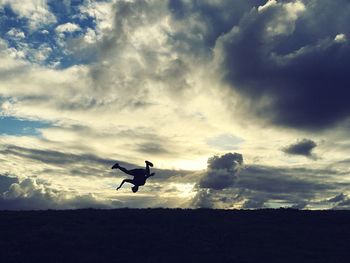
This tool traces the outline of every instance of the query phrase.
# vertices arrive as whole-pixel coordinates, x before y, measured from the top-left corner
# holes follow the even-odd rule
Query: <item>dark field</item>
[[[335,262],[350,262],[350,211],[301,211],[285,209],[273,210],[239,211],[209,210],[133,209],[105,210],[88,210],[56,211],[0,212],[0,262],[219,262]]]

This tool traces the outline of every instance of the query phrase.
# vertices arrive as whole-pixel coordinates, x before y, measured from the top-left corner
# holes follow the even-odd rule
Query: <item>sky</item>
[[[0,0],[0,209],[11,210],[142,207],[244,209],[284,207],[302,209],[350,209],[350,102],[350,44],[350,3],[346,0],[235,0],[98,0]],[[155,175],[135,194],[126,183],[119,191],[114,190],[127,175],[110,167],[116,162],[129,169],[144,167],[145,159],[153,162]]]

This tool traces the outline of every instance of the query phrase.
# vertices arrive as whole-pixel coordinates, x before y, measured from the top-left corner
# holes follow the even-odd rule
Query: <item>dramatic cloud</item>
[[[258,118],[266,119],[275,124],[291,127],[313,130],[328,128],[336,123],[349,117],[350,107],[347,99],[350,95],[347,83],[350,81],[349,73],[350,47],[348,42],[350,15],[349,11],[350,5],[349,1],[330,1],[326,0],[316,1],[279,1],[271,0],[259,7],[253,8],[242,17],[238,25],[233,25],[232,29],[217,40],[215,50],[225,81],[231,85],[232,89],[245,99],[241,106],[248,105]]]
[[[54,209],[66,209],[89,208],[111,208],[120,207],[123,203],[114,201],[98,200],[92,194],[80,195],[78,194],[72,195],[72,192],[66,192],[57,189],[51,188],[49,184],[33,179],[29,178],[20,181],[16,178],[1,176],[0,179],[1,190],[0,195],[0,209],[11,210],[21,210]],[[7,189],[3,188],[6,183]],[[12,181],[12,184],[8,183]]]
[[[228,153],[221,156],[214,156],[208,159],[208,165],[207,169],[201,177],[196,187],[197,191],[196,195],[193,198],[191,204],[194,207],[198,207],[213,208],[218,207],[218,203],[222,201],[222,197],[217,198],[218,194],[223,190],[228,189],[234,186],[238,179],[238,174],[241,169],[243,165],[243,156],[238,153]]]
[[[292,155],[300,155],[311,158],[314,157],[312,153],[312,150],[318,145],[313,141],[308,139],[304,139],[294,144],[292,144],[283,148],[282,150],[286,153]]]
[[[196,194],[192,200],[192,201],[191,205],[195,207],[196,208],[215,208],[215,203],[212,197],[212,194],[210,189],[204,189],[206,190],[201,190]]]
[[[215,156],[208,159],[208,167],[207,172],[201,179],[199,183],[199,188],[206,188],[218,190],[224,189],[233,186],[237,179],[237,175],[239,171],[243,164],[243,156],[238,153],[229,153],[222,156]]]
[[[125,207],[187,207],[189,201],[193,195],[192,189],[197,179],[192,171],[181,171],[157,169],[151,169],[156,175],[147,181],[147,185],[143,186],[141,194],[136,195],[130,190],[130,186],[126,185],[116,193],[116,188],[124,178],[131,178],[119,170],[112,170],[111,166],[117,161],[126,169],[144,168],[141,162],[140,166],[116,160],[104,159],[94,155],[74,154],[49,150],[41,150],[9,145],[0,151],[0,164],[3,170],[8,170],[20,175],[10,177],[6,175],[0,177],[0,194],[2,193],[1,207],[5,209],[64,209],[88,207],[108,208]],[[13,164],[7,160],[16,160]],[[5,156],[7,162],[2,161]]]
[[[348,162],[349,151],[347,118],[349,111],[347,82],[349,77],[349,4],[346,0],[288,1],[244,0],[228,1],[148,0],[54,1],[38,0],[18,1],[0,0],[0,117],[0,167],[5,179],[1,179],[0,188],[6,207],[23,207],[23,202],[30,199],[31,207],[83,207],[83,203],[95,205],[141,207],[181,207],[252,208],[270,207],[327,208],[340,205],[342,201],[327,201],[342,193],[348,197]],[[117,161],[128,169],[143,167],[145,159],[153,161],[155,174],[136,195],[127,187],[114,191],[125,174],[109,168]],[[315,141],[306,140],[290,145],[295,138],[311,138]],[[323,155],[315,163],[313,149]],[[309,158],[292,158],[288,155],[304,156]]]
[[[240,176],[239,186],[253,191],[261,191],[272,196],[276,194],[281,196],[286,195],[294,196],[297,198],[308,198],[314,196],[316,192],[328,189],[332,189],[336,186],[327,183],[327,176],[331,176],[332,174],[336,174],[336,171],[328,170],[305,169],[299,168],[278,168],[262,166],[254,166],[252,165],[241,172],[241,178]],[[320,176],[320,174],[324,176],[323,180],[317,180],[313,181],[314,177]]]
[[[331,203],[337,202],[337,206],[343,205],[345,208],[348,200],[344,195],[340,195],[325,201],[323,196],[333,196],[338,190],[346,186],[337,182],[335,178],[341,175],[336,170],[326,169],[316,169],[277,167],[254,165],[248,165],[240,170],[240,176],[234,180],[230,180],[221,177],[220,170],[218,170],[215,178],[213,171],[209,164],[208,169],[203,175],[199,182],[199,188],[197,188],[197,193],[192,200],[192,206],[197,207],[226,208],[244,208],[248,209],[263,208],[293,207],[299,209],[316,207],[323,208],[333,208]],[[224,158],[214,157],[209,160],[218,160],[222,162]],[[228,160],[233,154],[230,153],[223,156]],[[224,161],[224,168],[228,162]],[[244,158],[240,155],[239,161]],[[218,167],[222,167],[221,163]],[[218,164],[214,161],[213,163]]]

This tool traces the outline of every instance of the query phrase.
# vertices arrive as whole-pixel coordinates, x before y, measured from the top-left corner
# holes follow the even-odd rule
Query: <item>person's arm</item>
[[[118,190],[122,187],[125,182],[127,182],[133,184],[133,181],[130,179],[125,179],[121,182],[120,186],[115,190]]]
[[[155,175],[155,173],[150,173],[152,174],[146,175],[146,179],[148,179],[150,177]]]

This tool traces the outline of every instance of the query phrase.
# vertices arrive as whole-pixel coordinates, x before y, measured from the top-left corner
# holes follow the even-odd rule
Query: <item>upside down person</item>
[[[116,190],[119,190],[123,185],[126,182],[134,185],[135,186],[131,187],[132,190],[135,194],[138,190],[139,186],[141,186],[145,184],[146,180],[150,177],[155,175],[155,173],[150,173],[150,168],[148,167],[153,167],[152,163],[148,161],[145,161],[146,165],[146,169],[137,169],[127,170],[126,168],[122,167],[117,163],[113,165],[111,169],[118,169],[129,175],[133,176],[133,179],[124,179]]]

